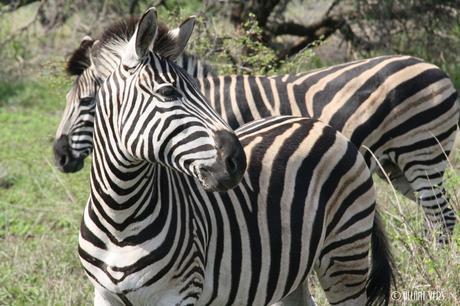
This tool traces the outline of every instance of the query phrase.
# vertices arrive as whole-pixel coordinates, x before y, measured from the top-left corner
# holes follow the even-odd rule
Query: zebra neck
[[[183,297],[193,292],[201,292],[205,273],[205,263],[202,259],[206,250],[208,227],[203,222],[204,217],[200,215],[200,208],[196,199],[197,185],[192,178],[159,165],[147,165],[146,169],[138,168],[139,175],[128,180],[114,179],[110,182],[106,181],[109,173],[96,168],[93,161],[91,197],[86,209],[80,233],[80,244],[79,253],[83,263],[94,262],[91,258],[95,256],[105,265],[100,267],[110,275],[110,280],[95,273],[89,265],[85,266],[94,277],[96,283],[100,283],[107,288],[128,292],[149,286],[153,292],[161,292],[170,291]],[[146,271],[141,280],[131,281],[130,274],[141,270]],[[107,177],[98,179],[99,175],[107,175]],[[168,269],[164,269],[166,264],[170,265]]]
[[[156,169],[151,165],[144,164],[134,168],[125,168],[121,165],[110,165],[109,158],[103,158],[103,162],[99,163],[99,158],[95,153],[91,173],[91,208],[96,212],[107,228],[119,238],[122,239],[135,233],[134,224],[139,228],[139,222],[150,216],[144,215],[157,207],[158,195],[156,191],[156,182],[152,179],[146,178],[155,178],[155,173]]]
[[[115,244],[127,245],[153,239],[158,235],[162,235],[166,232],[171,233],[182,231],[189,233],[196,233],[197,220],[203,220],[200,216],[196,216],[197,206],[203,204],[197,198],[201,198],[200,191],[194,179],[185,175],[157,164],[142,163],[132,168],[125,168],[121,165],[111,164],[107,154],[98,154],[96,149],[91,172],[91,187],[90,210],[94,212],[104,229],[106,236]],[[199,224],[201,229],[207,228],[208,224]],[[206,238],[205,233],[200,233],[201,240]],[[174,237],[165,237],[163,238],[174,240]],[[103,168],[97,165],[105,165]],[[196,238],[187,237],[192,240]]]

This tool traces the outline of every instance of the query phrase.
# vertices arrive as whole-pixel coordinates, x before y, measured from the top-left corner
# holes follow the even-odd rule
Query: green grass
[[[19,84],[0,84],[0,248],[0,305],[76,305],[89,304],[91,300],[91,287],[81,269],[76,251],[79,224],[83,207],[88,194],[88,168],[76,175],[63,175],[54,168],[51,148],[53,136],[59,120],[59,110],[63,109],[65,93],[64,86],[58,86],[55,80],[42,78],[37,81]]]
[[[0,83],[0,272],[0,305],[87,305],[92,303],[92,288],[80,265],[76,251],[79,224],[89,189],[89,169],[88,165],[80,173],[69,175],[63,174],[54,169],[51,146],[64,104],[66,89],[70,84],[68,79],[44,74],[36,80],[19,83]],[[377,178],[378,200],[394,252],[400,276],[398,291],[415,291],[420,290],[442,292],[442,301],[429,301],[430,305],[460,305],[460,229],[455,230],[454,243],[445,248],[439,248],[433,241],[422,236],[424,219],[421,210],[413,203],[399,196],[395,196],[388,185]],[[449,175],[448,185],[451,192],[456,194],[454,199],[458,199],[460,178],[453,169]],[[319,305],[324,305],[324,296],[321,290],[313,284],[313,293]],[[455,166],[460,164],[460,152],[458,148],[451,159]],[[404,305],[424,305],[419,301],[412,301]],[[460,203],[455,200],[457,212]]]

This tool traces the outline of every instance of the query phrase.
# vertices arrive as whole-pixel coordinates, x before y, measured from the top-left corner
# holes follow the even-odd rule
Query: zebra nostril
[[[67,164],[68,160],[67,155],[62,155],[59,161],[59,165],[63,167],[64,166]]]
[[[234,174],[238,169],[237,163],[236,163],[235,159],[231,158],[227,158],[226,163],[226,167],[229,174]]]

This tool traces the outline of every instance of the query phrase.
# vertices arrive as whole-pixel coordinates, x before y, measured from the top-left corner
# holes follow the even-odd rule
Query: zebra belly
[[[148,287],[144,287],[136,291],[125,295],[133,305],[143,305],[148,306],[152,305],[163,306],[168,306],[185,305],[184,301],[184,297],[179,293],[179,288],[173,288],[161,291],[155,290],[155,288]],[[188,301],[189,304],[192,301]]]
[[[305,262],[301,264],[296,272],[296,281],[287,288],[286,276],[289,270],[289,264],[283,264],[279,265],[283,258],[273,258],[273,260],[265,260],[262,258],[262,270],[258,276],[260,279],[253,278],[253,267],[249,264],[243,264],[240,268],[240,275],[235,274],[232,265],[232,261],[227,261],[220,266],[220,273],[217,285],[213,280],[214,266],[210,265],[207,269],[205,276],[205,282],[202,294],[196,305],[202,306],[207,305],[213,306],[232,305],[239,306],[256,305],[260,306],[265,305],[270,305],[279,301],[297,288],[306,280],[301,277],[308,275],[311,271],[312,267],[307,265],[309,254],[305,258]],[[273,279],[269,272],[271,267],[276,267],[281,271]],[[243,261],[250,263],[249,255]],[[218,286],[217,292],[214,292],[214,285]],[[270,254],[262,254],[268,259]],[[288,255],[285,259],[289,259]],[[238,276],[238,280],[234,278]],[[250,289],[254,289],[253,293]],[[275,281],[276,277],[279,280]]]

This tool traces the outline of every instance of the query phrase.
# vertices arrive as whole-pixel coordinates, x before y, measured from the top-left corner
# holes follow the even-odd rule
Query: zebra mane
[[[117,21],[108,26],[101,35],[100,42],[95,49],[94,54],[97,54],[104,49],[109,51],[116,55],[121,56],[122,51],[133,35],[136,29],[137,24],[141,17],[136,17],[130,16]],[[176,39],[171,34],[168,27],[164,23],[160,22],[158,24],[158,29],[156,38],[153,44],[153,51],[165,57],[169,56],[176,46]]]
[[[80,76],[84,71],[84,70],[91,66],[90,50],[96,40],[90,39],[83,39],[80,45],[71,55],[67,62],[65,71],[71,76],[75,75]]]

